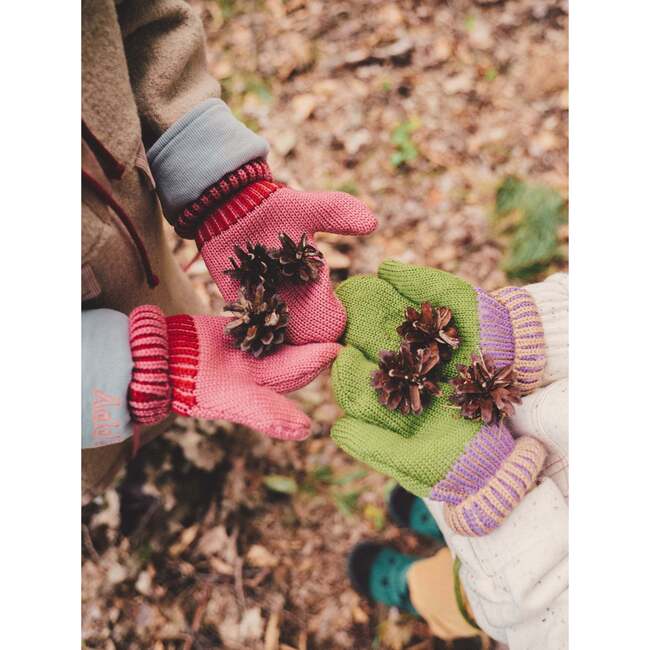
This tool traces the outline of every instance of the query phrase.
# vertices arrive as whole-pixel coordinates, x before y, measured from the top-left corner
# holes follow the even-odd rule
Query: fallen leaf
[[[295,132],[292,130],[284,130],[273,133],[268,137],[271,145],[280,156],[284,157],[292,151],[296,145],[297,139]]]
[[[216,526],[202,535],[196,547],[197,552],[207,557],[211,556],[225,548],[230,544],[230,539],[224,526]]]
[[[176,442],[181,448],[186,459],[200,469],[207,471],[211,471],[223,460],[224,452],[214,437],[206,436],[192,430],[185,431],[172,431],[167,433],[166,437]]]
[[[294,97],[291,102],[291,114],[294,121],[299,124],[305,121],[313,112],[317,105],[317,100],[315,96],[310,94],[302,94]]]
[[[247,552],[246,557],[247,562],[252,566],[260,568],[274,568],[278,563],[278,559],[263,546],[255,543]]]
[[[291,477],[279,475],[271,475],[264,477],[263,484],[271,491],[284,494],[296,494],[298,487],[294,479]]]
[[[179,541],[173,544],[169,549],[169,554],[173,557],[177,557],[184,552],[195,539],[199,528],[199,524],[195,524],[182,531]]]
[[[127,578],[128,574],[126,568],[120,564],[114,563],[109,568],[106,574],[106,578],[109,583],[114,585],[123,582]]]
[[[147,570],[142,570],[139,574],[135,584],[135,587],[138,592],[146,596],[151,595],[152,591],[152,578],[150,572]]]
[[[271,613],[266,629],[264,640],[264,650],[278,650],[280,635],[279,623],[280,617],[279,612],[275,611]]]
[[[256,640],[261,638],[264,631],[264,624],[260,607],[256,607],[245,610],[239,625],[239,637],[241,641],[250,640]]]
[[[95,528],[101,525],[105,525],[110,529],[114,530],[118,528],[120,523],[120,499],[115,489],[108,489],[104,496],[105,508],[95,515],[93,517],[91,521],[91,528]]]

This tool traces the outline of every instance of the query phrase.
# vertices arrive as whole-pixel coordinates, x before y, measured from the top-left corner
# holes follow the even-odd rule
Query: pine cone
[[[242,351],[249,352],[256,358],[270,351],[284,342],[285,332],[288,321],[288,310],[286,305],[277,294],[270,294],[261,283],[253,292],[248,292],[244,289],[240,290],[238,301],[225,305],[224,309],[236,315],[226,326],[225,330],[235,338],[236,343]]]
[[[420,414],[424,406],[428,404],[433,396],[438,396],[442,394],[441,390],[434,376],[434,371],[439,361],[439,355],[436,347],[420,349],[414,353],[407,344],[403,344],[398,352],[384,351],[380,353],[379,368],[372,374],[372,384],[379,396],[380,403],[391,410],[400,410],[402,414],[406,415],[410,413]]]
[[[445,307],[432,308],[431,302],[423,302],[420,313],[413,307],[407,307],[405,313],[406,320],[397,328],[397,333],[410,345],[413,350],[433,346],[438,346],[441,361],[446,362],[451,358],[452,350],[459,348],[460,342],[457,328],[452,321],[453,314],[449,308]]]
[[[271,251],[270,256],[278,266],[278,271],[282,278],[287,278],[296,283],[305,283],[316,280],[324,263],[322,253],[307,242],[307,236],[304,232],[299,242],[294,242],[286,233],[280,233],[278,237],[282,248]]]
[[[521,403],[520,392],[514,385],[513,368],[512,364],[497,370],[490,357],[472,354],[472,361],[469,366],[461,365],[457,366],[459,377],[452,379],[450,383],[454,386],[455,392],[450,398],[453,403],[461,407],[461,414],[468,419],[482,418],[485,423],[489,424],[504,416],[512,416],[514,412],[514,404]]]
[[[233,247],[237,259],[231,257],[229,258],[233,268],[223,271],[238,281],[248,291],[253,294],[258,285],[263,284],[268,290],[277,286],[278,275],[277,264],[271,257],[268,250],[261,244],[253,244],[247,241],[245,250],[238,246]]]

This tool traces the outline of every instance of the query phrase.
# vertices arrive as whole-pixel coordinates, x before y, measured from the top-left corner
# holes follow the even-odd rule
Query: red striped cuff
[[[134,421],[143,424],[152,424],[163,420],[170,411],[171,401],[171,394],[169,378],[169,346],[166,320],[160,308],[152,305],[145,305],[135,309],[129,316],[129,339],[134,366],[128,393],[129,408]]]
[[[261,181],[249,185],[225,203],[213,211],[201,225],[196,234],[196,242],[199,250],[209,241],[225,231],[244,217],[273,193],[282,186],[273,182]]]
[[[182,415],[190,416],[197,402],[196,390],[199,362],[199,340],[194,317],[187,315],[178,315],[167,318],[167,322],[169,341],[169,376],[172,392],[172,412]]]
[[[129,333],[132,357],[134,364],[128,397],[129,407],[134,421],[143,424],[153,424],[164,419],[171,412],[190,416],[196,403],[196,388],[199,360],[199,343],[194,318],[188,315],[179,315],[166,318],[158,306],[146,305],[133,310],[129,318]]]
[[[272,182],[273,178],[269,167],[264,159],[259,158],[249,162],[223,177],[213,185],[207,188],[196,201],[185,207],[175,225],[175,229],[179,236],[189,239],[195,238],[197,231],[205,220],[219,207],[245,188],[255,183],[262,181]]]

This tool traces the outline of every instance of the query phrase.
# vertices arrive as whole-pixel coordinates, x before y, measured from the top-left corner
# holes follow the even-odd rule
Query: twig
[[[83,538],[84,546],[92,558],[95,563],[101,564],[101,559],[95,548],[91,538],[89,530],[88,525],[84,524],[82,526],[82,534]]]
[[[203,586],[201,595],[193,616],[191,627],[191,634],[186,637],[183,647],[183,650],[191,650],[193,643],[195,634],[199,631],[201,624],[209,599],[211,591],[209,583],[204,583]]]
[[[240,606],[244,609],[246,608],[246,601],[243,582],[243,560],[241,557],[237,557],[234,568],[235,570],[234,574],[235,584],[235,588],[237,596],[240,602]]]

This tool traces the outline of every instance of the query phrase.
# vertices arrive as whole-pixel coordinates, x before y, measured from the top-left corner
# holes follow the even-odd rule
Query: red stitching
[[[246,216],[274,192],[283,186],[275,183],[262,181],[249,185],[227,203],[221,206],[209,215],[196,232],[196,241],[199,251],[208,242],[224,232],[233,225]]]
[[[199,354],[199,341],[193,317],[186,315],[176,315],[168,318],[169,350],[171,371],[170,376],[170,382],[172,389],[172,410],[178,414],[188,415],[197,402],[196,393],[196,379],[198,374]]]
[[[265,160],[261,159],[256,159],[245,164],[236,170],[227,174],[203,192],[199,198],[186,206],[175,224],[176,232],[182,237],[190,239],[195,237],[197,231],[215,209],[224,203],[248,185],[261,181],[273,181],[270,169]]]

